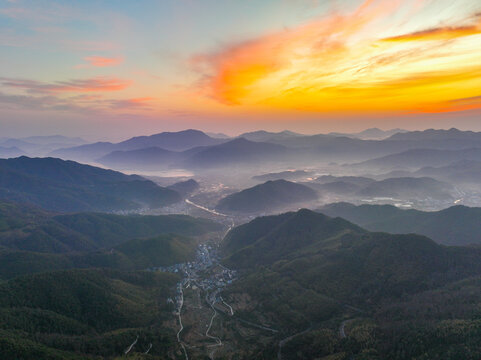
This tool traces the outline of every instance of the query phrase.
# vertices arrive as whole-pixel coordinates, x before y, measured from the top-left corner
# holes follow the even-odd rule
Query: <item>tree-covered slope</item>
[[[11,159],[0,159],[0,198],[35,204],[49,210],[68,212],[81,211],[108,211],[134,209],[145,207],[157,208],[180,201],[180,195],[175,191],[161,187],[152,182],[137,176],[128,176],[118,172],[81,164],[71,161],[65,161],[53,158],[35,158],[22,157]]]
[[[264,212],[288,206],[293,204],[315,200],[318,196],[315,191],[306,186],[283,180],[274,180],[258,185],[227,196],[220,200],[216,208],[222,211],[241,212]]]
[[[120,356],[138,335],[139,339],[137,346],[146,348],[153,340],[152,355],[162,357],[174,348],[174,333],[160,326],[162,318],[169,312],[166,300],[178,279],[175,275],[146,272],[135,272],[131,273],[100,270],[73,270],[32,275],[16,278],[4,283],[0,284],[0,353],[7,358],[24,359],[79,359]]]
[[[40,252],[63,253],[74,251],[90,251],[102,248],[115,246],[126,240],[135,238],[154,237],[160,234],[173,233],[190,236],[204,234],[211,231],[218,231],[222,226],[209,220],[181,215],[165,215],[157,216],[119,215],[96,213],[81,213],[61,215],[56,215],[32,206],[24,205],[11,202],[0,201],[0,246],[11,249]]]
[[[296,213],[260,218],[233,230],[226,238],[224,249],[226,265],[242,271],[244,276],[229,289],[231,299],[249,296],[253,304],[272,322],[290,327],[316,321],[321,321],[341,312],[345,303],[368,309],[390,299],[399,299],[406,295],[413,294],[442,286],[450,282],[481,273],[481,250],[442,246],[423,236],[417,235],[393,235],[385,233],[370,233],[340,218],[331,218],[305,209]],[[243,248],[242,239],[247,239]],[[311,302],[318,305],[313,308]]]
[[[347,203],[337,203],[326,205],[318,210],[330,216],[340,216],[365,228],[372,231],[381,231],[393,233],[415,233],[425,235],[439,243],[449,245],[460,245],[481,244],[481,208],[473,208],[462,206],[455,206],[439,211],[427,212],[413,209],[405,210],[389,205],[363,205],[357,206]]]

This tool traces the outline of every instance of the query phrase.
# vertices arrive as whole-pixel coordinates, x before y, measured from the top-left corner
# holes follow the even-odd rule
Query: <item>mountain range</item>
[[[199,170],[204,169],[213,169],[225,166],[235,166],[253,164],[257,164],[270,161],[278,161],[284,159],[289,150],[282,146],[268,143],[254,142],[242,138],[238,138],[218,145],[194,147],[188,150],[180,152],[170,151],[156,147],[127,151],[115,151],[97,159],[99,163],[121,169],[154,169],[174,167],[186,168]]]
[[[86,144],[86,141],[78,137],[69,137],[57,135],[51,136],[34,136],[22,138],[0,138],[0,147],[5,148],[3,147],[16,149],[17,153],[14,155],[6,156],[4,152],[0,152],[0,157],[16,157],[29,154],[38,156],[42,155],[43,156],[59,148],[70,146],[76,146]]]
[[[288,171],[275,172],[258,175],[252,177],[253,180],[261,181],[265,182],[271,180],[295,180],[304,179],[310,177],[312,177],[314,173],[310,171],[302,170],[286,170]]]
[[[416,149],[372,159],[353,165],[353,166],[365,169],[380,169],[384,170],[399,169],[415,170],[428,166],[433,167],[446,166],[453,162],[469,160],[475,161],[481,158],[481,147],[479,148],[474,148],[458,150]]]
[[[381,140],[390,137],[395,134],[408,132],[407,130],[399,129],[399,128],[388,130],[382,130],[378,128],[370,128],[357,133],[346,133],[332,132],[327,135],[340,136],[344,136],[362,139],[367,140]]]
[[[181,235],[192,236],[220,230],[222,226],[205,219],[198,219],[183,215],[172,215],[146,216],[132,215],[128,216],[100,213],[88,213],[60,214],[52,213],[31,205],[0,201],[0,247],[16,250],[55,253],[63,253],[79,251],[91,251],[103,248],[109,248],[129,239],[154,237],[161,234],[174,233]]]
[[[481,208],[473,208],[462,206],[455,206],[439,211],[426,212],[413,209],[402,209],[389,205],[363,205],[357,206],[347,203],[336,203],[321,207],[318,211],[330,216],[342,217],[372,231],[381,231],[400,234],[411,233],[426,235],[440,244],[453,245],[462,245],[481,244]]]
[[[51,152],[50,156],[86,162],[97,162],[120,169],[130,169],[135,168],[151,170],[168,167],[197,169],[203,167],[213,168],[230,164],[247,164],[256,160],[254,152],[249,149],[256,146],[261,160],[276,160],[283,159],[286,166],[313,161],[332,162],[360,162],[417,149],[434,150],[461,150],[481,148],[481,136],[477,133],[460,131],[456,129],[444,130],[435,130],[431,129],[420,132],[397,132],[389,137],[380,129],[369,129],[358,134],[343,134],[339,133],[308,135],[299,134],[288,131],[278,132],[257,131],[243,134],[236,138],[212,137],[198,130],[188,130],[176,132],[167,132],[146,136],[134,137],[118,143],[101,142],[57,149]],[[387,158],[386,163],[390,167],[397,166],[396,162],[391,163]],[[372,166],[377,165],[373,162],[361,165]],[[202,165],[197,167],[197,161],[201,161]],[[22,146],[16,146],[23,152]],[[274,145],[279,146],[274,150]]]
[[[407,177],[391,177],[381,180],[375,180],[371,178],[352,176],[323,176],[309,182],[302,182],[302,184],[318,191],[320,195],[326,195],[333,194],[361,198],[370,198],[379,197],[394,198],[408,200],[419,199],[452,200],[456,193],[455,189],[451,184],[427,177]]]
[[[116,151],[128,151],[152,148],[159,148],[169,151],[182,151],[201,146],[206,146],[219,144],[226,141],[222,139],[213,138],[198,130],[185,130],[177,132],[165,132],[148,136],[142,136],[134,137],[118,143],[100,142],[74,147],[65,148],[54,151],[49,155],[53,156],[68,159],[84,160],[91,161],[102,157]]]
[[[426,237],[414,234],[402,235],[369,232],[341,218],[334,218],[304,209],[297,212],[258,218],[231,230],[223,242],[224,264],[243,272],[243,277],[228,288],[223,298],[238,311],[273,327],[297,336],[282,349],[282,357],[289,359],[331,358],[336,359],[356,358],[375,359],[421,359],[469,357],[469,353],[479,354],[475,339],[479,328],[475,309],[480,303],[476,297],[480,292],[475,289],[481,278],[481,249],[477,248],[441,246]],[[413,346],[416,340],[424,342],[422,346]],[[451,351],[452,356],[442,357],[445,351]]]
[[[161,187],[150,181],[138,176],[130,176],[114,171],[81,164],[74,162],[51,158],[35,158],[22,157],[10,159],[0,159],[0,198],[36,204],[46,209],[58,211],[107,211],[137,209],[143,207],[160,207],[180,201],[181,197],[177,192]]]

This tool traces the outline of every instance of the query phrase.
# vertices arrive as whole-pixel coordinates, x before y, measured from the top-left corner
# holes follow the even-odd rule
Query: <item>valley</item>
[[[225,360],[266,359],[378,360],[431,359],[450,350],[448,359],[477,357],[481,352],[475,341],[479,327],[477,316],[481,272],[480,231],[481,215],[477,203],[480,185],[472,181],[457,183],[441,172],[463,169],[460,164],[428,170],[425,165],[433,155],[437,166],[442,164],[444,153],[418,151],[414,153],[346,164],[338,149],[317,160],[305,154],[320,151],[312,144],[346,142],[330,135],[304,137],[297,134],[264,132],[245,135],[251,140],[219,139],[196,150],[173,148],[170,152],[186,152],[182,171],[169,172],[169,166],[141,165],[130,175],[69,160],[21,157],[0,161],[0,290],[0,352],[30,360],[39,357],[47,359],[210,359]],[[444,150],[453,156],[445,161],[471,156],[476,151]],[[351,140],[347,142],[369,141],[367,147],[386,147],[391,140]],[[460,132],[440,131],[435,136],[464,136]],[[396,140],[395,147],[410,146],[408,140]],[[168,141],[168,133],[148,141]],[[428,132],[434,148],[443,146]],[[468,147],[479,139],[469,133]],[[461,142],[450,141],[450,147],[462,147]],[[260,158],[253,158],[256,151],[267,152]],[[284,158],[273,156],[273,151],[281,151]]]
[[[0,360],[481,360],[481,0],[260,0],[158,0],[118,1],[0,0]]]

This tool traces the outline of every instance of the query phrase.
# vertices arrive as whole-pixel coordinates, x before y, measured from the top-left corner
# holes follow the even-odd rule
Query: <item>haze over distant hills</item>
[[[374,182],[361,189],[358,193],[363,196],[389,197],[406,198],[415,198],[430,197],[436,199],[448,199],[453,197],[454,187],[450,184],[441,182],[431,178],[424,177],[416,178],[402,177],[400,178],[392,178]]]
[[[365,177],[347,176],[323,176],[309,182],[302,182],[302,184],[311,188],[317,191],[322,195],[327,195],[332,194],[348,196],[361,199],[380,198],[390,198],[410,200],[419,199],[428,199],[449,201],[455,197],[456,191],[455,187],[449,183],[443,182],[432,178],[419,176],[419,177],[408,176],[400,177],[391,177],[381,180],[377,180]]]
[[[105,165],[121,169],[131,169],[135,168],[140,169],[154,169],[174,167],[193,169],[201,169],[218,168],[224,166],[233,166],[260,163],[264,161],[277,161],[283,159],[287,152],[287,149],[279,145],[269,143],[253,142],[240,137],[239,139],[230,140],[218,145],[193,147],[191,149],[180,152],[169,151],[156,147],[127,151],[115,151],[96,160]]]
[[[8,147],[0,146],[0,157],[3,158],[9,158],[18,157],[26,154],[25,153],[25,152],[17,147]]]
[[[435,141],[449,141],[460,140],[467,141],[465,140],[481,141],[481,132],[465,131],[459,130],[455,128],[452,128],[447,130],[441,129],[428,129],[421,131],[410,131],[400,132],[393,135],[388,139],[398,141],[405,140],[424,141],[428,140]]]
[[[283,179],[284,180],[295,180],[304,179],[313,176],[314,172],[303,170],[288,170],[280,172],[275,172],[259,175],[253,176],[252,179],[260,181],[277,180]]]
[[[382,130],[378,128],[370,128],[357,133],[344,133],[332,132],[327,135],[340,136],[344,136],[351,137],[368,140],[381,140],[389,137],[397,133],[403,133],[409,131],[401,129]]]
[[[198,151],[195,149],[185,152],[190,155],[182,162],[189,168],[213,168],[223,166],[228,166],[231,164],[251,164],[255,163],[259,164],[264,162],[277,161],[284,159],[288,152],[286,148],[282,146],[274,144],[261,142],[254,142],[243,138],[239,138],[221,144],[205,148]]]
[[[34,136],[22,138],[0,138],[0,147],[15,148],[18,154],[9,156],[6,152],[0,152],[0,156],[5,157],[15,157],[29,154],[38,156],[41,155],[43,156],[54,150],[64,147],[81,145],[87,143],[86,141],[78,137],[69,137],[58,135],[51,136]]]
[[[281,132],[270,132],[262,130],[258,130],[260,131],[256,131],[244,133],[238,136],[238,138],[243,138],[251,141],[260,142],[281,142],[288,139],[292,137],[303,136],[303,134],[299,134],[291,131],[285,130]]]
[[[197,168],[201,167],[214,168],[230,163],[234,164],[239,163],[246,164],[256,160],[249,147],[258,146],[257,151],[262,161],[279,160],[280,155],[275,156],[266,144],[281,146],[285,149],[277,148],[278,155],[282,151],[284,165],[293,166],[301,162],[307,164],[313,161],[332,162],[348,162],[365,161],[417,149],[436,150],[461,150],[481,148],[481,137],[479,133],[459,131],[455,129],[445,130],[428,130],[416,132],[404,132],[398,129],[385,132],[378,129],[369,129],[357,134],[332,133],[328,134],[305,135],[287,131],[278,132],[256,131],[243,134],[236,138],[220,137],[212,137],[198,130],[188,130],[176,132],[167,132],[146,136],[139,136],[117,143],[101,142],[57,149],[50,152],[51,156],[86,162],[97,162],[119,169],[133,169],[154,170],[160,168]],[[229,142],[225,149],[215,147]],[[17,149],[27,153],[18,143]],[[254,143],[263,143],[263,148]],[[197,167],[199,160],[202,165]],[[395,132],[393,136],[386,136]],[[213,157],[220,157],[216,161]]]
[[[177,132],[165,132],[148,136],[139,136],[117,143],[101,142],[75,147],[60,149],[51,153],[51,156],[63,158],[68,158],[88,160],[94,160],[115,151],[128,151],[149,148],[159,148],[171,151],[181,151],[200,146],[204,146],[213,145],[225,142],[225,140],[210,137],[201,131],[195,130],[186,130]]]
[[[199,189],[199,183],[193,179],[189,179],[189,180],[178,182],[168,186],[167,188],[175,191],[179,193],[181,196],[186,197],[190,195],[194,192]]]
[[[171,165],[182,158],[182,154],[175,152],[162,149],[158,147],[149,147],[136,150],[124,151],[120,150],[114,151],[95,160],[98,162],[98,163],[118,169],[127,169],[152,170],[169,167]]]
[[[481,161],[469,160],[463,159],[444,166],[437,167],[429,166],[424,167],[413,173],[415,176],[430,176],[452,182],[456,184],[461,184],[480,185],[479,180],[481,177]]]
[[[384,156],[359,163],[354,165],[356,167],[370,169],[381,169],[385,170],[392,169],[417,169],[428,166],[437,167],[444,166],[456,161],[467,160],[477,160],[481,158],[481,147],[479,148],[473,148],[458,150],[417,149],[407,150],[407,151],[391,155]]]

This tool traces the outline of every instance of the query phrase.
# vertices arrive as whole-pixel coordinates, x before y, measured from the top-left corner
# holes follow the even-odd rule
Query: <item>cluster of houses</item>
[[[235,280],[236,274],[236,270],[231,270],[221,265],[218,261],[218,254],[216,249],[212,246],[208,244],[200,244],[197,250],[196,258],[193,262],[180,263],[165,267],[154,267],[148,270],[183,274],[183,279],[177,285],[177,287],[175,299],[169,298],[167,301],[176,305],[176,311],[178,313],[183,303],[183,290],[192,286],[192,288],[200,288],[205,291],[214,291],[215,296],[218,297],[221,290],[226,286],[230,284]],[[218,298],[212,300],[213,303],[220,301]]]

